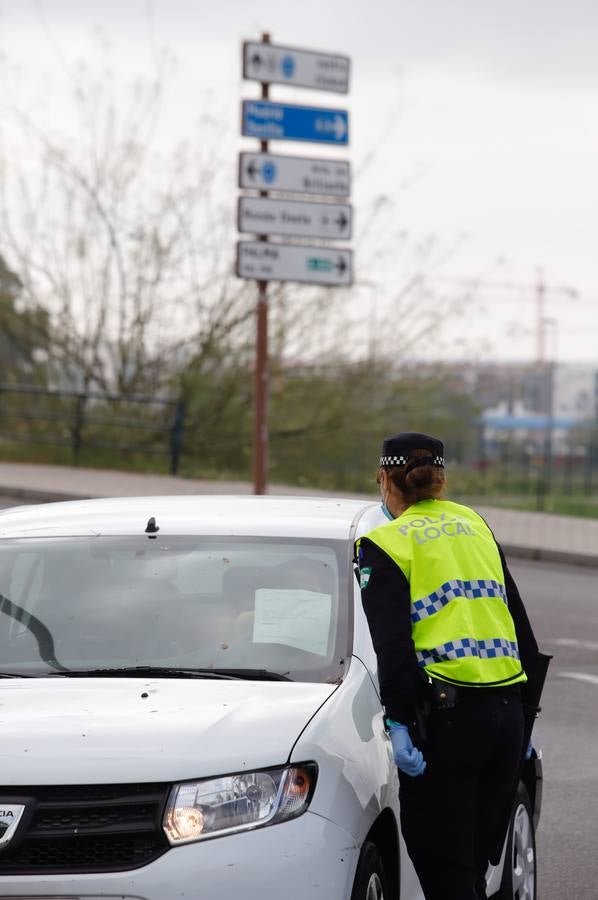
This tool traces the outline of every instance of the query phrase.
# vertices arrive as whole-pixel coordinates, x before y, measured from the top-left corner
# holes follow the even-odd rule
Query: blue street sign
[[[242,105],[242,135],[263,140],[291,140],[324,143],[335,145],[347,145],[349,141],[349,120],[347,111],[327,108],[310,107],[261,101],[245,100]]]

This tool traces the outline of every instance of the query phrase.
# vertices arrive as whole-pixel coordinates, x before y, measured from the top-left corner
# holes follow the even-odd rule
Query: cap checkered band
[[[509,657],[519,660],[520,656],[517,642],[499,638],[480,640],[472,638],[464,638],[452,641],[429,650],[422,650],[416,651],[417,660],[420,667],[435,663],[439,663],[468,657],[489,658]]]
[[[507,603],[506,588],[496,580],[482,579],[476,580],[454,580],[444,583],[434,592],[413,602],[411,606],[411,621],[416,623],[438,612],[451,601],[457,598],[472,600],[483,598],[497,598]]]
[[[401,466],[406,465],[408,461],[408,457],[404,456],[380,456],[380,467],[396,465]],[[444,467],[445,463],[443,456],[436,456],[433,463],[435,466]]]
[[[403,465],[407,464],[407,457],[403,456],[380,456],[380,466]]]

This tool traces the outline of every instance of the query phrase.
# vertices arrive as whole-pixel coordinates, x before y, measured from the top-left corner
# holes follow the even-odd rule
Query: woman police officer
[[[377,657],[381,696],[400,780],[401,826],[406,846],[419,877],[426,900],[484,900],[488,861],[498,862],[523,757],[523,719],[521,688],[536,665],[538,648],[522,602],[502,552],[485,521],[471,508],[441,499],[445,482],[443,444],[437,439],[420,433],[401,433],[384,440],[378,478],[387,522],[359,539],[356,549],[363,603]]]

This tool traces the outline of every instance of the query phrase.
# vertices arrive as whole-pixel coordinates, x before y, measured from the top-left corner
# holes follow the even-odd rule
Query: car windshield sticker
[[[322,656],[326,656],[332,612],[332,599],[330,595],[306,590],[259,588],[255,595],[255,611],[253,635],[253,643],[268,643],[281,644],[310,652]]]
[[[360,586],[362,590],[367,587],[371,576],[372,568],[370,567],[365,567],[360,569]]]

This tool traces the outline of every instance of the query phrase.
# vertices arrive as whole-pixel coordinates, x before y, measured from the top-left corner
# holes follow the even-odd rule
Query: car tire
[[[506,847],[505,858],[500,890],[497,894],[493,895],[492,900],[536,900],[537,886],[535,831],[532,812],[528,794],[524,786],[520,784],[512,809]]]
[[[382,857],[376,845],[370,841],[366,841],[363,845],[359,859],[353,888],[350,900],[390,900],[390,894]]]

